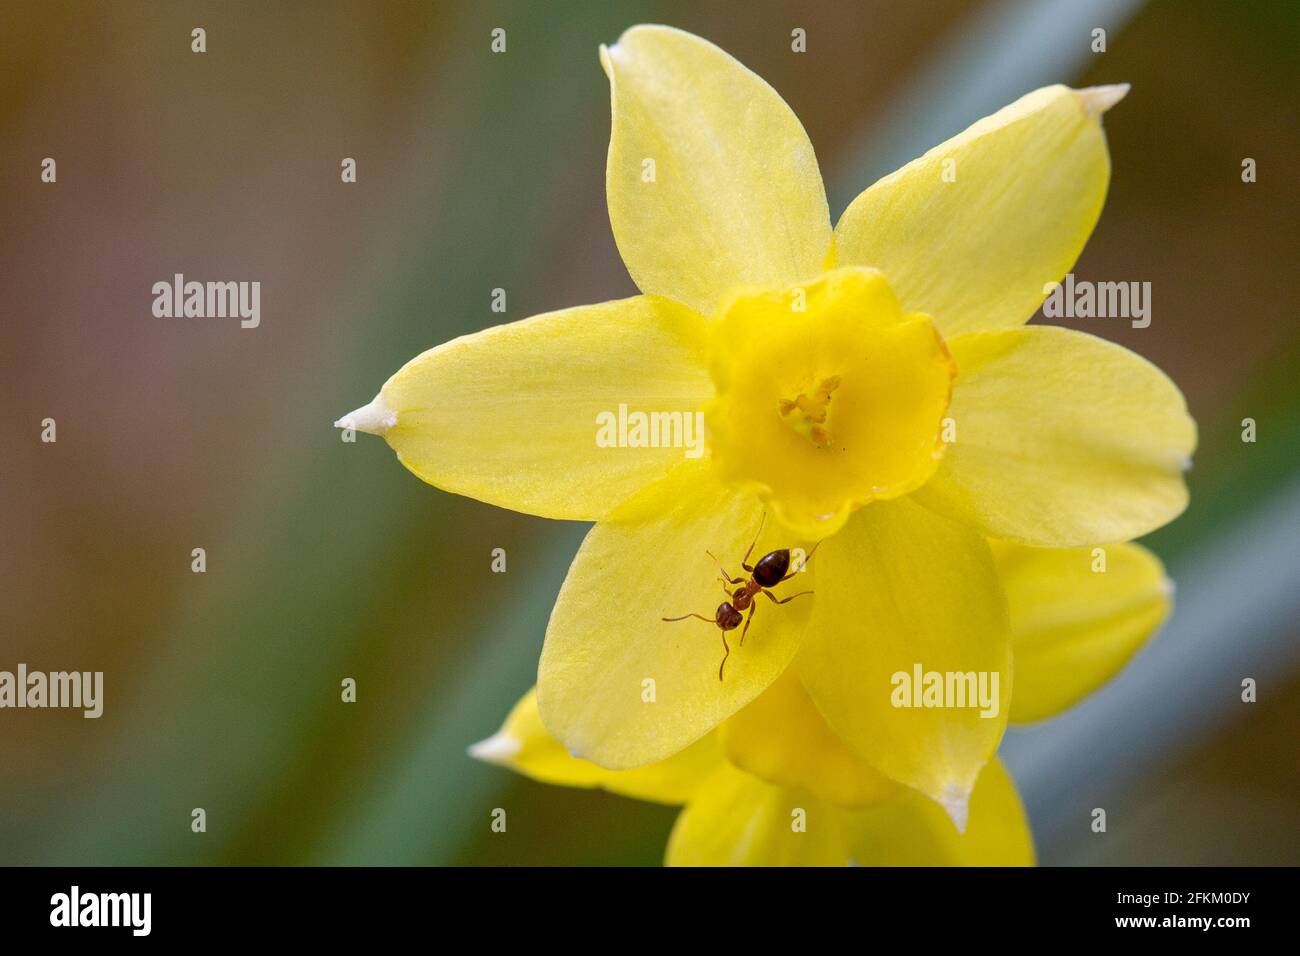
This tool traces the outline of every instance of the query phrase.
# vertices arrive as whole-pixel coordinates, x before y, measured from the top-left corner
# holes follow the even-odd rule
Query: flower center
[[[884,275],[872,269],[846,268],[827,273],[811,283],[788,290],[738,294],[723,308],[716,324],[711,370],[718,394],[704,409],[712,432],[714,456],[725,477],[750,488],[768,503],[782,522],[797,533],[820,538],[837,531],[851,512],[873,500],[899,497],[916,489],[933,475],[943,448],[939,435],[955,372],[948,350],[927,315],[903,313]]]
[[[840,384],[840,376],[831,376],[820,383],[811,398],[801,392],[794,400],[782,399],[780,403],[780,413],[786,424],[818,447],[826,447],[833,443],[827,424],[828,413],[831,396]]]

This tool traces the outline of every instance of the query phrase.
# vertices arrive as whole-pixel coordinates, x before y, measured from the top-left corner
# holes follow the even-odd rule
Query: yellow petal
[[[626,771],[609,771],[589,762],[572,757],[544,728],[537,707],[535,690],[531,690],[515,705],[499,732],[470,748],[470,754],[478,759],[508,767],[541,782],[566,786],[601,789],[638,799],[669,804],[685,803],[724,762],[716,734],[710,734],[680,752],[661,762]]]
[[[1005,728],[1010,691],[1010,647],[1004,598],[986,542],[974,530],[930,512],[908,499],[873,503],[858,511],[839,534],[824,542],[815,556],[817,579],[813,619],[798,664],[806,689],[833,730],[878,770],[940,802],[961,827],[967,798],[982,766],[996,748]],[[947,692],[951,673],[951,695],[930,696],[931,707],[922,691],[935,673]]]
[[[758,531],[762,510],[757,500],[720,484],[705,461],[680,464],[668,477],[643,491],[589,533],[571,567],[552,614],[539,668],[539,704],[546,727],[576,755],[612,769],[626,769],[662,760],[705,734],[754,698],[783,672],[796,652],[810,613],[811,595],[777,607],[761,597],[752,607],[753,623],[741,647],[739,629],[730,632],[731,649],[721,681],[718,673],[724,654],[721,630],[713,623],[716,610],[726,599],[718,567],[704,551],[711,549],[732,576],[739,576],[741,557]],[[799,543],[780,540],[770,520],[754,554]],[[694,613],[705,616],[668,623],[662,619]]]
[[[652,297],[639,297],[548,313],[453,340],[413,359],[389,379],[374,402],[335,423],[383,435],[405,466],[429,484],[502,507],[550,518],[597,520],[689,456],[705,455],[698,411],[713,392],[707,372],[705,320],[677,304]],[[651,440],[651,431],[620,428],[620,405],[629,415],[659,413],[656,447],[633,447],[634,442]]]
[[[1196,429],[1179,389],[1155,366],[1124,348],[1087,334],[1061,328],[1032,327],[962,336],[948,343],[959,370],[949,413],[955,424],[955,441],[949,445],[936,475],[916,495],[927,506],[982,527],[989,535],[1033,545],[1065,547],[1129,540],[1161,526],[1180,514],[1188,502],[1184,476],[1196,443]]]
[[[1120,543],[1099,548],[1055,549],[1031,548],[1004,542],[990,542],[1009,603],[1016,684],[1009,715],[1012,722],[1032,721],[1054,715],[1078,702],[1118,673],[1163,623],[1171,608],[1172,587],[1157,556],[1139,545]]]
[[[810,794],[770,785],[737,769],[725,766],[704,784],[677,819],[669,839],[665,863],[671,866],[842,866],[848,864],[849,852],[843,826],[844,812],[825,805]]]
[[[884,271],[906,310],[930,314],[945,337],[971,331],[1017,326],[1030,318],[1045,297],[1044,285],[1061,279],[1078,257],[1100,214],[1109,180],[1109,156],[1099,116],[1127,87],[1109,87],[1075,91],[1059,85],[1035,90],[868,188],[846,210],[835,231],[836,264],[876,267]]]
[[[738,767],[773,784],[793,788],[803,788],[832,803],[844,807],[860,807],[897,796],[903,790],[879,773],[835,736],[811,702],[793,667],[754,701],[722,725],[720,732],[726,757]]]
[[[971,795],[969,821],[963,835],[936,805],[916,793],[854,813],[846,819],[845,829],[855,863],[867,866],[1032,866],[1035,860],[1032,836],[1013,781],[996,756],[985,766]]]
[[[611,82],[612,128],[607,167],[607,199],[615,240],[632,277],[643,292],[668,296],[708,316],[727,294],[741,286],[784,287],[817,274],[826,260],[831,232],[824,188],[811,144],[797,117],[770,86],[718,47],[686,32],[662,26],[638,26],[626,31],[615,45],[601,50],[601,62]]]

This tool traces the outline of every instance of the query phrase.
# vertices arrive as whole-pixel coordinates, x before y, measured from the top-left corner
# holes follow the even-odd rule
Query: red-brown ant
[[[805,559],[802,567],[788,573],[790,562],[790,549],[775,550],[765,554],[753,567],[747,563],[764,525],[766,516],[765,511],[754,540],[742,559],[742,568],[751,575],[748,579],[731,576],[712,553],[706,549],[706,554],[718,564],[725,592],[731,599],[719,605],[712,618],[694,613],[672,618],[662,618],[666,623],[696,618],[715,624],[720,630],[725,653],[719,668],[719,680],[723,680],[723,673],[730,650],[725,634],[744,622],[739,645],[743,646],[744,639],[756,609],[755,598],[761,592],[775,604],[787,603],[797,597],[812,594],[811,589],[779,600],[769,589],[793,577],[808,564],[820,543],[814,546]],[[727,591],[727,585],[742,585],[733,591]]]

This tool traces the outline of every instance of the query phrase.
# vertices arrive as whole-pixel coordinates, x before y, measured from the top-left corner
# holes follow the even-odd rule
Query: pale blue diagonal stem
[[[1224,534],[1209,538],[1171,564],[1170,572],[1180,586],[1176,612],[1161,636],[1115,681],[1076,709],[1035,729],[1010,733],[1002,751],[1019,784],[1041,850],[1050,858],[1067,835],[1089,825],[1089,811],[1141,773],[1176,758],[1240,705],[1241,678],[1275,673],[1300,659],[1300,650],[1288,640],[1300,608],[1300,564],[1295,561],[1294,529],[1300,526],[1300,485],[1292,485]],[[1141,4],[1132,0],[1031,0],[994,4],[966,26],[954,43],[938,51],[872,131],[850,154],[850,161],[831,184],[833,208],[842,209],[863,187],[1027,91],[1047,83],[1069,81],[1089,63],[1091,30],[1104,27],[1111,43]]]
[[[959,28],[960,32],[948,42],[940,44],[891,105],[860,136],[828,182],[832,211],[843,210],[858,193],[878,177],[888,174],[973,123],[1039,86],[1072,80],[1091,60],[1091,30],[1105,28],[1109,44],[1141,5],[1140,0],[1009,0],[988,5]]]
[[[1251,676],[1267,689],[1273,674],[1284,673],[1300,659],[1300,647],[1289,641],[1300,610],[1300,562],[1296,561],[1295,529],[1300,527],[1300,482],[1294,483],[1216,538],[1206,541],[1169,567],[1178,588],[1174,615],[1163,631],[1118,678],[1077,707],[1039,727],[1010,733],[1002,752],[1021,789],[1041,849],[1053,855],[1057,844],[1088,831],[1093,807],[1103,807],[1125,785],[1182,755],[1208,731],[1242,710],[1241,680]]]

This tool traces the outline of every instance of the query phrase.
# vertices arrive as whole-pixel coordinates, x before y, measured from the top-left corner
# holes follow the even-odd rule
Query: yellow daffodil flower
[[[496,734],[469,749],[473,756],[551,784],[603,789],[642,800],[684,806],[669,840],[665,862],[677,865],[1029,865],[1035,861],[1032,839],[1013,781],[995,756],[982,770],[971,796],[968,821],[962,833],[934,802],[885,778],[838,738],[821,718],[792,667],[751,703],[685,750],[659,763],[624,771],[608,770],[570,755],[542,724],[534,691],[520,700]],[[1139,545],[1121,544],[1105,548],[1105,571],[1090,549],[1043,549],[999,543],[993,550],[1009,596],[1017,681],[1011,720],[1030,721],[1060,713],[1111,677],[1159,627],[1170,610],[1170,590],[1159,561]]]
[[[1037,89],[866,189],[832,228],[816,157],[799,120],[771,87],[716,46],[673,28],[640,25],[600,52],[613,94],[606,195],[616,243],[642,296],[536,316],[452,341],[414,358],[387,381],[373,401],[336,424],[382,435],[410,471],[440,488],[543,517],[596,521],[571,567],[550,621],[537,679],[541,719],[570,752],[613,771],[654,764],[682,751],[755,699],[795,663],[800,682],[835,735],[878,772],[934,798],[960,823],[971,791],[1005,730],[1007,707],[990,717],[970,708],[893,706],[890,675],[915,669],[996,675],[1003,698],[1011,685],[1007,602],[986,537],[1036,547],[1090,548],[1137,537],[1177,517],[1188,500],[1183,478],[1196,438],[1180,392],[1159,370],[1127,350],[1081,332],[1024,324],[1077,258],[1103,207],[1110,167],[1100,116],[1127,92],[1124,86]],[[665,623],[661,618],[712,611],[722,597],[710,548],[732,576],[765,511],[773,515],[754,551],[821,545],[797,584],[814,594],[778,608],[765,600],[719,682],[719,630],[700,621]],[[697,412],[708,421],[708,447],[681,447]],[[1060,678],[1084,686],[1111,665],[1092,663]],[[621,432],[629,411],[651,417],[651,435]],[[617,415],[620,438],[611,448],[597,436]]]

